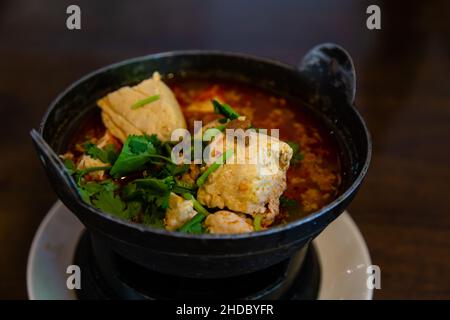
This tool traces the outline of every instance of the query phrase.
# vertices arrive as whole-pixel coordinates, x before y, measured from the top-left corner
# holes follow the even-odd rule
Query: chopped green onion
[[[186,222],[183,226],[178,229],[179,232],[187,232],[196,224],[200,223],[205,219],[205,215],[201,214],[202,213],[197,213],[192,219]]]
[[[259,215],[255,215],[253,222],[254,229],[255,231],[259,231],[262,230],[261,224],[262,216],[262,215],[257,214]]]
[[[156,101],[160,99],[160,95],[154,95],[149,97],[148,97],[144,99],[138,101],[131,106],[131,109],[135,110],[136,109],[140,108],[148,104]]]
[[[194,208],[197,212],[197,213],[192,219],[188,221],[182,226],[178,229],[178,231],[183,232],[188,232],[192,229],[194,225],[201,223],[206,217],[209,213],[195,198],[192,194],[188,193],[184,193],[183,196],[186,200],[190,200],[194,202],[193,203]]]
[[[197,188],[195,184],[191,184],[183,181],[176,181],[174,186],[172,192],[176,193],[180,193],[183,194],[188,192],[191,193],[195,192]]]
[[[216,100],[214,98],[212,101],[214,108],[214,112],[217,113],[221,114],[227,118],[232,120],[236,119],[240,116],[232,107],[227,104],[222,104]]]
[[[189,189],[192,190],[196,188],[196,186],[190,183],[184,181],[178,180],[180,181],[176,181],[176,185],[180,187],[185,189]]]
[[[223,155],[222,153],[222,157],[218,159],[205,170],[202,174],[197,180],[196,183],[198,187],[201,187],[206,181],[206,180],[210,174],[217,170],[222,164],[224,164],[227,159],[233,154],[233,150],[229,148]]]
[[[186,200],[190,200],[193,201],[193,205],[195,210],[200,214],[202,214],[205,218],[208,214],[209,216],[209,213],[195,198],[192,194],[188,193],[184,193],[183,196]]]

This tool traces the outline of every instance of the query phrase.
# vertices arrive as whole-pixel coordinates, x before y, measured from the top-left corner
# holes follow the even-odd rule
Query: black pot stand
[[[85,232],[79,242],[75,253],[74,264],[79,265],[82,271],[81,289],[76,291],[78,298],[83,300],[102,299],[136,299],[140,300],[173,299],[197,299],[201,300],[218,299],[242,299],[246,300],[267,299],[281,299],[312,300],[317,298],[320,285],[320,266],[314,246],[310,246],[298,252],[292,257],[268,268],[247,274],[231,277],[212,279],[200,279],[188,278],[165,274],[145,268],[118,255],[108,248],[92,241],[90,234]]]

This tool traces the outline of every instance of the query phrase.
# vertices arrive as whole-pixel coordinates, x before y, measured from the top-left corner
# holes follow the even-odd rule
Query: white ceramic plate
[[[66,268],[73,263],[73,257],[79,239],[83,231],[84,227],[76,217],[58,200],[52,207],[40,225],[35,236],[29,253],[27,269],[27,287],[29,298],[33,300],[72,300],[77,298],[75,292],[67,289],[66,282],[67,277]],[[317,251],[321,268],[321,281],[318,299],[372,299],[372,290],[367,288],[366,284],[368,275],[365,271],[371,262],[368,250],[364,240],[359,230],[348,213],[344,212],[340,217],[329,226],[313,241]]]

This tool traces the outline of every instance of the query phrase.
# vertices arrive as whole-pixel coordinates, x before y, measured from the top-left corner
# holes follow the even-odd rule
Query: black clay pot
[[[82,202],[78,194],[67,186],[70,178],[60,164],[55,168],[49,165],[52,160],[47,153],[37,150],[53,187],[61,200],[82,222],[91,233],[94,248],[108,248],[124,258],[143,266],[163,273],[189,277],[218,278],[248,273],[271,266],[289,257],[295,252],[304,247],[343,211],[355,195],[367,171],[371,154],[371,141],[365,123],[353,105],[355,94],[355,75],[351,59],[343,49],[333,44],[325,44],[313,48],[297,67],[246,55],[221,52],[197,51],[185,51],[156,54],[129,60],[103,68],[90,74],[73,84],[52,103],[41,124],[40,133],[57,154],[64,152],[72,134],[87,113],[94,108],[97,99],[122,86],[135,84],[150,76],[155,69],[164,75],[173,74],[177,77],[201,76],[250,83],[305,102],[334,133],[339,143],[343,170],[343,188],[340,196],[327,206],[303,219],[255,233],[231,235],[191,235],[150,228],[122,220],[91,207]]]

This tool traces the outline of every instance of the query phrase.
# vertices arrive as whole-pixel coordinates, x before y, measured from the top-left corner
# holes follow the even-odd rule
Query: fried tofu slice
[[[88,155],[82,155],[79,160],[78,164],[77,165],[77,170],[81,170],[89,168],[96,167],[106,166],[107,164],[98,159],[95,159]],[[91,179],[100,181],[104,179],[105,178],[105,174],[104,170],[100,170],[98,171],[91,172],[86,175],[87,177],[88,175]]]
[[[199,189],[197,195],[198,201],[209,208],[229,209],[233,211],[252,215],[263,214],[262,224],[266,226],[271,224],[279,213],[279,199],[286,188],[286,172],[289,167],[293,152],[290,146],[276,138],[259,133],[252,133],[254,137],[245,143],[238,143],[227,141],[223,143],[228,148],[235,143],[234,154],[228,161],[208,176],[207,180]],[[220,145],[220,140],[225,135],[222,135],[212,142]],[[239,159],[238,151],[242,153]]]
[[[160,78],[159,73],[155,72],[152,78],[143,81],[137,85],[132,87],[126,86],[110,93],[96,102],[102,110],[102,119],[104,124],[114,136],[124,142],[129,135],[155,134],[163,141],[169,141],[173,130],[180,128],[186,128],[186,122],[180,107],[172,91]],[[159,99],[133,110],[134,103],[155,95],[159,95]]]

